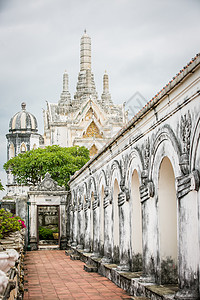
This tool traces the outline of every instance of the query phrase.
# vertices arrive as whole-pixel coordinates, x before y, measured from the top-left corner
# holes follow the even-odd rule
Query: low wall
[[[85,263],[84,270],[91,272],[97,272],[101,275],[106,277],[114,283],[119,287],[125,290],[129,295],[143,298],[145,300],[149,299],[158,300],[171,300],[175,299],[175,294],[178,290],[178,285],[159,285],[152,283],[146,281],[147,278],[143,278],[141,272],[128,272],[120,271],[117,269],[118,265],[114,264],[102,263],[102,257],[95,258],[92,253],[87,253],[82,250],[78,249],[74,247],[68,247],[68,250],[66,250],[66,255],[70,255],[72,259],[79,259]]]
[[[24,258],[25,233],[25,228],[20,231],[11,233],[7,238],[0,239],[0,299],[4,300],[23,299],[24,287],[24,268],[23,264]]]

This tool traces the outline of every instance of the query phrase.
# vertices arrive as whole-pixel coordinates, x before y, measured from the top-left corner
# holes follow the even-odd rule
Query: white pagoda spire
[[[107,72],[105,71],[103,78],[103,93],[109,93],[109,80]]]
[[[63,75],[63,90],[60,97],[59,104],[66,105],[64,104],[69,104],[71,101],[71,96],[70,94],[68,85],[69,81],[68,75],[66,71],[66,69]]]
[[[78,76],[78,80],[76,90],[76,92],[73,98],[79,102],[76,103],[80,103],[80,101],[83,101],[89,97],[87,96],[91,96],[97,100],[98,96],[96,90],[94,79],[94,76],[91,70],[91,39],[88,35],[85,29],[83,36],[81,37],[80,50],[80,71]]]
[[[86,30],[85,30],[83,35],[81,39],[80,48],[80,68],[81,72],[83,70],[91,69],[91,38],[87,35]]]
[[[66,69],[63,75],[63,92],[67,92],[69,88],[68,87],[68,81],[69,83],[68,75],[66,71]]]
[[[109,80],[107,72],[105,71],[103,78],[103,92],[101,97],[102,101],[103,104],[105,105],[109,105],[113,104],[112,99],[111,101],[111,96],[109,92]]]

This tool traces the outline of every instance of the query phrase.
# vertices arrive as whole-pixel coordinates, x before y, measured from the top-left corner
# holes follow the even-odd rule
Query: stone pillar
[[[105,192],[105,194],[103,206],[104,208],[104,257],[102,258],[102,262],[104,263],[108,263],[112,262],[112,256],[113,238],[113,230],[112,211],[112,199],[111,194],[109,190],[109,188],[105,188],[104,194]]]
[[[154,196],[154,191],[153,182],[148,182],[140,186],[140,194],[142,209],[142,228],[143,250],[143,274],[141,280],[148,282],[155,282],[156,273],[157,265],[158,240],[157,217],[157,213],[156,200]]]
[[[26,227],[27,227],[25,238],[25,244],[27,248],[28,238],[28,223],[29,225],[28,216],[28,209],[27,200],[28,202],[27,196],[19,196],[18,198],[17,196],[16,203],[16,215],[22,218],[23,219],[24,219]]]
[[[191,174],[182,176],[176,179],[177,183],[177,196],[179,205],[178,209],[179,213],[179,290],[176,294],[176,299],[199,299],[200,296],[199,291],[198,271],[199,267],[199,255],[198,232],[198,213],[197,192],[195,192],[199,190],[199,176],[197,171],[193,171]]]
[[[27,226],[27,196],[19,196],[18,198],[17,196],[16,203],[16,215],[20,217],[25,220],[26,223],[25,223]]]
[[[77,207],[76,203],[74,203],[73,208],[73,238],[72,247],[76,247],[77,245],[77,224],[78,226],[77,217]]]
[[[30,236],[29,242],[30,244],[30,250],[37,250],[38,246],[37,245],[37,207],[35,199],[34,199],[30,201],[30,208],[29,206],[30,211],[29,216]]]
[[[67,230],[66,226],[67,222],[66,215],[66,196],[62,196],[60,203],[60,248],[61,250],[66,249],[67,243]]]
[[[100,234],[100,218],[99,199],[97,195],[94,195],[95,200],[94,200],[92,204],[93,214],[93,230],[94,234],[93,241],[93,257],[99,257],[99,252]]]
[[[83,203],[80,203],[78,206],[78,235],[77,239],[78,237],[78,242],[77,249],[83,249],[84,235],[84,218]]]
[[[119,270],[124,271],[128,271],[130,268],[130,219],[129,208],[129,204],[128,200],[130,199],[129,194],[127,189],[124,186],[120,188],[123,190],[118,195],[119,216],[119,237],[120,241],[119,246],[119,251],[120,265],[116,268]]]
[[[86,201],[84,205],[85,221],[85,237],[84,252],[90,252],[90,223],[91,218],[90,217],[90,200],[89,202],[87,197],[85,200]]]

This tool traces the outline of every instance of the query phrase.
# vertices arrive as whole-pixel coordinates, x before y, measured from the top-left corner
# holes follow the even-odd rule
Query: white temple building
[[[65,72],[63,76],[63,90],[57,103],[53,103],[47,102],[47,108],[43,111],[44,123],[44,132],[43,136],[38,133],[36,117],[26,111],[26,102],[21,104],[22,109],[18,112],[10,119],[9,132],[6,136],[7,140],[7,160],[21,153],[34,149],[51,145],[58,145],[64,147],[70,147],[75,145],[87,147],[90,152],[90,156],[94,156],[127,122],[128,115],[124,108],[124,104],[117,105],[113,104],[109,90],[109,79],[106,71],[103,77],[103,91],[100,99],[95,88],[94,76],[91,70],[91,39],[85,31],[81,39],[80,48],[80,70],[74,98],[72,99],[69,92],[68,81],[68,74]],[[29,188],[24,186],[20,186],[16,183],[13,175],[9,171],[7,174],[7,196],[14,197],[26,194]]]
[[[68,74],[65,72],[63,76],[63,90],[58,103],[53,103],[47,102],[47,107],[44,111],[44,145],[59,145],[64,147],[68,147],[76,145],[87,147],[90,151],[90,155],[92,156],[98,152],[126,123],[127,119],[123,104],[119,105],[114,105],[109,92],[109,81],[106,71],[103,77],[103,92],[100,99],[98,96],[95,85],[94,78],[91,68],[91,38],[85,32],[81,39],[80,52],[80,70],[74,99],[71,99],[68,84]]]

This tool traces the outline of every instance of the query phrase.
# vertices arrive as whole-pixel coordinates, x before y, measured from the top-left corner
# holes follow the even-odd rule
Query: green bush
[[[51,229],[46,227],[40,226],[39,229],[39,239],[42,240],[52,240],[53,238],[53,233],[59,232],[58,231],[58,229]]]
[[[4,238],[12,232],[18,231],[26,227],[23,220],[19,217],[11,215],[13,214],[9,212],[4,209],[0,209],[0,239]]]

